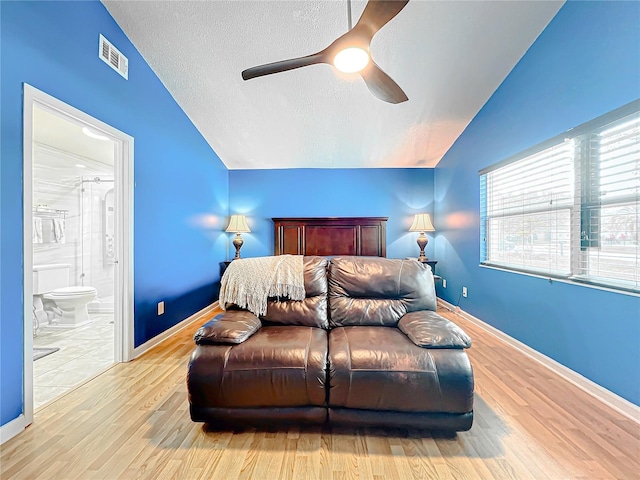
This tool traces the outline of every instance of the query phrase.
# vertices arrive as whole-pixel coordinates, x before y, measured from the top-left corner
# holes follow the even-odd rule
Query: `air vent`
[[[126,79],[128,79],[128,59],[105,38],[100,34],[99,56],[102,60]]]

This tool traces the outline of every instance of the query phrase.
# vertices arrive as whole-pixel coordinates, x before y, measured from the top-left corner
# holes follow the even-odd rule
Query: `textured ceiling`
[[[227,167],[231,169],[270,168],[358,168],[434,167],[561,7],[563,1],[412,1],[374,37],[371,47],[372,58],[406,93],[410,101],[395,105],[375,99],[358,75],[344,75],[325,63],[243,82],[240,71],[253,66],[314,53],[324,48],[347,30],[347,1],[103,1],[108,10]],[[352,0],[354,24],[367,2]]]

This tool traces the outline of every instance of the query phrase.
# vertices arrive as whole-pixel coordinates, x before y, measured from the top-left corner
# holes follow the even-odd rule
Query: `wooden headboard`
[[[280,255],[285,254],[331,256],[343,255],[372,256],[386,257],[386,223],[389,217],[353,217],[333,218],[273,218],[274,226],[274,255]]]

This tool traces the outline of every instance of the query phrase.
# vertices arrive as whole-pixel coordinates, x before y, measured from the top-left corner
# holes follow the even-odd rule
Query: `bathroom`
[[[115,254],[114,145],[110,139],[48,111],[36,108],[34,112],[33,173],[32,189],[33,205],[33,292],[34,409],[44,405],[104,371],[114,363],[114,267]]]

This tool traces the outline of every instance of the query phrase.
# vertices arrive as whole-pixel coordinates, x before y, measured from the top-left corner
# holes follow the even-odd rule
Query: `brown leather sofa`
[[[304,257],[305,300],[269,299],[266,316],[259,318],[245,310],[229,309],[200,328],[195,336],[196,347],[190,360],[187,382],[192,421],[216,424],[248,423],[255,425],[271,425],[286,422],[343,424],[358,426],[405,427],[460,431],[468,430],[472,426],[474,385],[471,365],[464,349],[470,347],[472,341],[461,329],[436,313],[436,301],[433,276],[429,267],[416,261],[368,257]]]

